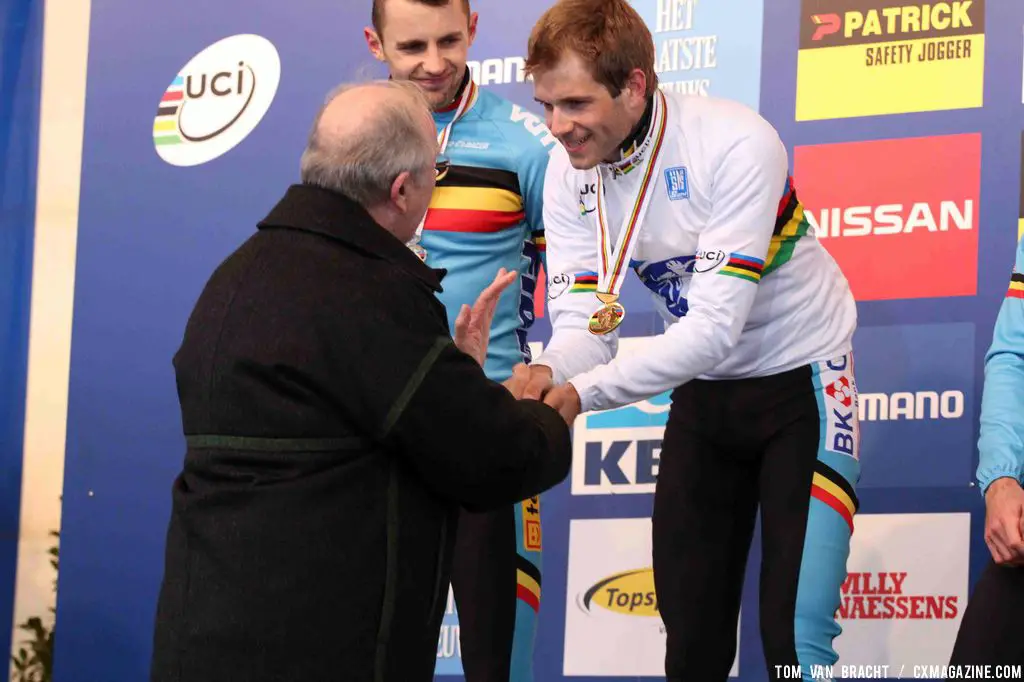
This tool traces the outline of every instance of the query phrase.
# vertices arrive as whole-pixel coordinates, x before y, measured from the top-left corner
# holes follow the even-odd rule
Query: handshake
[[[491,326],[500,294],[517,278],[518,273],[501,268],[498,272],[495,279],[479,296],[473,306],[462,305],[454,326],[454,340],[457,347],[472,358],[483,368],[485,362]],[[554,386],[551,369],[541,365],[529,366],[522,362],[514,367],[512,376],[502,384],[518,399],[542,400],[557,410],[571,428],[581,409],[579,396],[574,387],[569,384]]]
[[[552,371],[549,367],[542,365],[527,366],[524,362],[513,367],[513,375],[502,384],[517,399],[526,399],[541,400],[558,411],[568,425],[572,426],[581,409],[580,398],[575,388],[569,383],[557,386],[553,384]]]

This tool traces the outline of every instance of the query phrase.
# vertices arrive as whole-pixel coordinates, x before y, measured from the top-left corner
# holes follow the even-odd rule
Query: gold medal
[[[617,328],[621,323],[625,314],[625,310],[623,306],[617,302],[612,302],[604,305],[592,314],[589,320],[589,331],[596,335],[603,335],[611,332]]]

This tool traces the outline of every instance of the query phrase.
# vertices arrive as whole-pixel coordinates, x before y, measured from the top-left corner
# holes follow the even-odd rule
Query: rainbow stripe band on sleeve
[[[718,270],[718,274],[731,276],[746,280],[754,283],[758,283],[761,277],[764,266],[764,261],[760,259],[742,254],[736,253],[731,253],[726,264]]]
[[[1024,299],[1024,273],[1012,273],[1011,280],[1007,293],[1007,298],[1019,298]]]
[[[570,293],[592,293],[596,292],[598,283],[598,276],[596,272],[582,272],[575,274],[572,288],[570,289]]]

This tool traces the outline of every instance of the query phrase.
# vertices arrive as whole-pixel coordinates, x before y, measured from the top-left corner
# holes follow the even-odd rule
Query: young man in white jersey
[[[846,569],[859,478],[857,404],[851,350],[857,310],[845,277],[809,228],[789,175],[786,149],[773,127],[748,107],[728,101],[662,92],[657,86],[651,33],[626,0],[560,0],[539,19],[529,39],[527,65],[548,126],[564,148],[549,161],[544,197],[552,338],[533,366],[530,395],[543,395],[567,417],[630,404],[672,390],[672,405],[664,435],[653,512],[653,558],[659,609],[667,630],[666,675],[671,681],[725,682],[734,660],[743,575],[758,508],[762,516],[763,542],[760,599],[761,630],[769,678],[776,681],[799,664],[804,678],[838,658],[831,644],[841,630],[834,618]],[[618,328],[626,312],[617,296],[630,268],[650,290],[667,328],[637,356],[616,357]]]

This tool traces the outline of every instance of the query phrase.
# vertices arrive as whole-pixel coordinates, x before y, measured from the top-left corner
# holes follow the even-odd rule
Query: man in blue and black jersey
[[[985,356],[985,372],[980,423],[979,462],[976,474],[986,507],[984,539],[992,558],[974,588],[963,616],[951,659],[953,665],[992,664],[1024,664],[1024,637],[1019,623],[1024,609],[1024,436],[1024,241],[1017,246],[1015,266],[995,323],[991,344]]]
[[[467,67],[467,51],[475,38],[478,18],[466,0],[373,0],[372,23],[364,32],[371,53],[387,65],[392,79],[413,80],[426,95],[434,111],[440,153],[438,181],[427,214],[410,246],[432,268],[445,268],[444,291],[438,294],[452,326],[462,305],[472,304],[502,267],[521,274],[499,302],[492,327],[485,367],[486,376],[501,382],[510,376],[515,364],[531,360],[526,338],[534,317],[534,294],[544,255],[542,196],[549,153],[557,144],[538,117],[491,92],[478,89]],[[460,518],[451,585],[459,612],[463,667],[467,682],[531,682],[534,643],[541,588],[541,555],[540,500],[535,497],[509,509],[483,514],[463,512]]]

